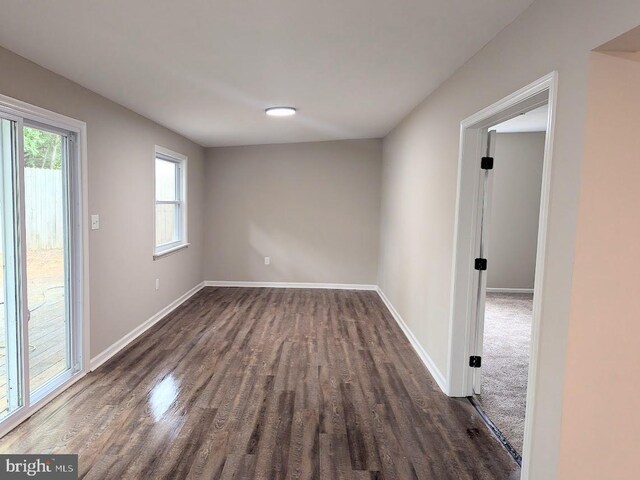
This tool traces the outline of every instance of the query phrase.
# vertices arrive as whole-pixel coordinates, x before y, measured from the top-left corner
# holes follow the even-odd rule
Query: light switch
[[[91,215],[91,229],[94,230],[100,229],[99,228],[99,215],[95,214],[93,215]]]
[[[264,264],[266,265],[270,265],[270,257],[264,257]]]

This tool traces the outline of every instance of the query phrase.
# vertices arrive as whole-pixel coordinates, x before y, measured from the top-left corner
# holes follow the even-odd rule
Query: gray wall
[[[86,122],[88,133],[88,172],[89,212],[100,215],[100,230],[90,231],[89,240],[91,323],[91,346],[90,357],[94,357],[190,289],[202,281],[202,259],[203,148],[157,124],[7,50],[0,48],[0,93]],[[192,244],[190,248],[153,262],[153,217],[154,147],[155,143],[188,156],[189,239]],[[155,291],[155,278],[161,278],[160,291]]]
[[[533,428],[532,454],[525,462],[532,461],[531,479],[554,479],[557,471],[563,391],[581,160],[583,151],[588,56],[591,49],[640,24],[640,6],[636,0],[538,0],[411,112],[384,140],[383,191],[381,234],[380,286],[440,371],[446,376],[449,367],[448,353],[451,312],[451,287],[460,121],[554,70],[559,74],[556,128],[554,143],[544,291],[539,341],[539,368],[534,383],[537,420]]]
[[[208,149],[205,171],[206,192],[205,219],[206,240],[205,263],[205,279],[223,281],[262,281],[377,284],[377,275],[382,148],[381,140],[352,140],[344,141],[220,148]],[[271,266],[264,265],[264,256],[271,257]]]
[[[491,217],[488,233],[488,255],[489,264],[487,279],[487,288],[503,288],[532,289],[534,285],[542,172],[545,138],[545,132],[509,133],[497,134],[495,144]]]

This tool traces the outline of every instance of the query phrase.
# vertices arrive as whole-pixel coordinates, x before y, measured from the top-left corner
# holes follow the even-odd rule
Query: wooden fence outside
[[[24,168],[25,194],[25,204],[27,249],[62,249],[64,244],[64,206],[62,174],[61,170],[33,168]]]

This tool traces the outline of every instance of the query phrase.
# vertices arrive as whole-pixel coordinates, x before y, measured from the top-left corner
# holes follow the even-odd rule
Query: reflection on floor
[[[477,397],[484,411],[518,453],[522,453],[526,399],[533,298],[533,294],[487,293],[482,366],[483,373],[482,394]]]

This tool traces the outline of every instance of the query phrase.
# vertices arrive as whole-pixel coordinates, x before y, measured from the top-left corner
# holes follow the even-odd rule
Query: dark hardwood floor
[[[519,468],[494,437],[466,399],[451,399],[442,394],[375,292],[249,288],[205,288],[138,340],[96,371],[88,375],[0,441],[1,453],[80,453],[80,477],[95,479],[278,479],[282,478],[361,479],[519,479]]]

